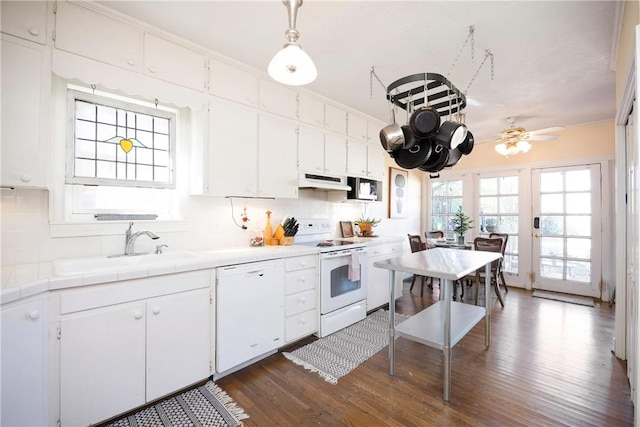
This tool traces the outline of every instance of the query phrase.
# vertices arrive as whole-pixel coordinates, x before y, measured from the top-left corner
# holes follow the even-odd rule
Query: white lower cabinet
[[[0,320],[1,332],[0,336],[1,342],[0,397],[0,426],[38,426],[47,425],[46,407],[47,409],[46,388],[47,371],[46,366],[46,343],[48,316],[48,301],[38,300],[3,305]]]
[[[210,292],[208,274],[204,272],[191,272],[98,286],[94,289],[72,292],[61,296],[60,341],[60,419],[63,426],[76,426],[93,424],[130,410],[206,378],[210,375]],[[127,299],[136,301],[122,302]]]
[[[394,257],[401,256],[403,251],[402,242],[394,243],[380,244],[367,247],[368,254],[367,259],[367,311],[369,312],[379,307],[389,303],[389,271],[373,266],[374,262]],[[402,286],[402,274],[396,274],[395,293],[396,300],[402,296],[403,287]]]
[[[299,257],[287,258],[285,262],[285,343],[289,343],[318,331],[318,282],[319,278],[318,267],[318,255],[308,255]]]

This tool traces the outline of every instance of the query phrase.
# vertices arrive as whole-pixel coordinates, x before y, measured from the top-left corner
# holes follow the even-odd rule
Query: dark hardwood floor
[[[401,338],[397,339],[395,377],[389,377],[387,347],[333,385],[289,361],[279,353],[216,381],[251,417],[243,422],[245,426],[433,426],[456,425],[487,426],[633,426],[633,412],[625,363],[617,359],[611,351],[613,338],[614,308],[599,302],[590,307],[531,297],[530,292],[510,287],[503,309],[492,294],[492,337],[490,350],[484,347],[484,321],[477,325],[452,351],[452,398],[448,405],[443,400],[443,359],[441,351]],[[397,313],[414,314],[438,300],[438,290],[426,292],[422,299],[417,285],[411,295],[405,283],[404,295],[396,304]],[[464,302],[473,303],[473,289],[466,288]],[[312,340],[311,337],[287,349],[292,350]]]

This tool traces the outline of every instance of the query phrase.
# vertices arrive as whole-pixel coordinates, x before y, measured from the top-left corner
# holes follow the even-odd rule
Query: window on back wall
[[[452,229],[451,220],[460,206],[462,206],[463,200],[463,184],[462,180],[453,180],[451,181],[436,181],[432,182],[431,195],[432,208],[431,213],[431,230],[437,230],[444,231],[447,238],[456,236]]]
[[[175,189],[175,128],[176,114],[171,112],[77,91],[69,90],[68,104],[73,118],[72,134],[68,139],[68,156],[66,182],[72,184],[81,184]]]

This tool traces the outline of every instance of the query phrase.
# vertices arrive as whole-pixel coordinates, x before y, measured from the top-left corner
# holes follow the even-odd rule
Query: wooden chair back
[[[501,238],[503,239],[503,243],[501,251],[502,256],[504,257],[507,245],[509,235],[505,233],[495,233],[495,232],[489,234],[489,238]]]
[[[443,238],[444,236],[444,232],[442,231],[425,231],[425,237],[429,239],[434,239]]]
[[[412,253],[424,250],[425,248],[421,239],[420,235],[416,235],[408,234],[409,244],[410,242],[410,248]]]
[[[504,242],[502,238],[499,237],[495,238],[490,238],[478,237],[474,239],[474,250],[481,251],[492,252],[496,252],[501,253]],[[495,260],[497,261],[492,262],[492,269],[497,268],[500,260]]]

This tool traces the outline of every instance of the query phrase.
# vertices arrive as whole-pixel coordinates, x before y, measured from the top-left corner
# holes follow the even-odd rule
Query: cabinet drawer
[[[293,271],[317,267],[318,261],[318,255],[310,255],[297,257],[287,258],[285,260],[285,272]]]
[[[285,315],[286,317],[294,315],[317,307],[317,301],[315,289],[307,291],[291,295],[285,297]]]
[[[287,343],[292,341],[315,333],[318,329],[318,314],[316,308],[293,316],[286,319],[285,326],[285,338]]]
[[[285,295],[288,295],[307,290],[316,288],[318,278],[316,269],[308,269],[286,274],[285,279]]]
[[[380,245],[369,247],[367,249],[367,254],[369,258],[374,257],[388,255],[389,257],[398,256],[402,255],[403,249],[401,243],[394,243],[392,244]]]

